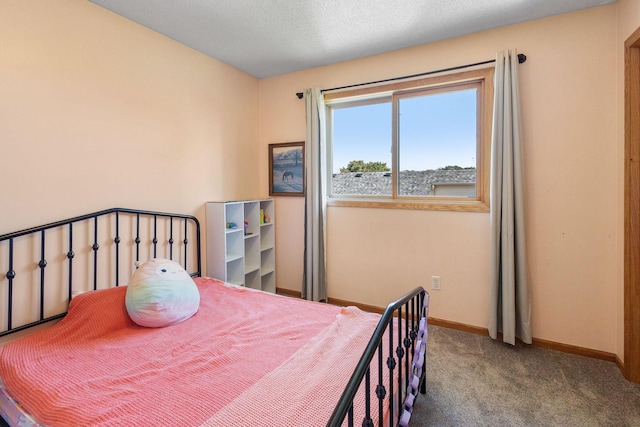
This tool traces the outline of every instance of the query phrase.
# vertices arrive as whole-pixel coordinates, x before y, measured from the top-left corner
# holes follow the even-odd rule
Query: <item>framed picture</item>
[[[305,196],[305,161],[304,142],[290,142],[292,143],[269,144],[269,183],[270,185],[269,196]]]

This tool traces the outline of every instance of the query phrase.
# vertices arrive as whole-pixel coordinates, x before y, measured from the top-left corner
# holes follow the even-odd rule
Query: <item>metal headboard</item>
[[[126,284],[137,263],[152,258],[166,258],[179,262],[192,277],[201,276],[201,246],[199,221],[195,216],[122,208],[113,208],[6,234],[0,236],[0,270],[6,268],[4,277],[0,277],[0,337],[63,317],[74,292],[107,288]],[[14,311],[16,285],[30,297],[21,313]],[[28,320],[15,321],[16,315],[25,318],[25,311],[35,311]],[[47,292],[53,295],[54,307],[47,307]],[[51,275],[59,277],[49,278],[46,271],[55,265],[57,271]],[[189,237],[195,238],[195,247],[189,243]],[[77,275],[84,276],[79,286]],[[22,278],[24,283],[16,283]]]

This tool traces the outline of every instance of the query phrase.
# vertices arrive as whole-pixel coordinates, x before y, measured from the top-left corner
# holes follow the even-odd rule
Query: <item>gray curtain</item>
[[[305,89],[306,123],[307,129],[305,147],[305,186],[304,257],[304,265],[302,289],[302,297],[307,300],[320,301],[326,301],[326,268],[325,255],[326,239],[325,230],[326,208],[326,125],[324,99],[321,90],[317,88]]]
[[[518,58],[516,49],[498,53],[496,62],[491,171],[491,284],[489,331],[491,338],[497,339],[498,333],[502,333],[504,342],[515,345],[516,337],[527,343],[531,344],[530,311],[531,311],[527,280],[524,205],[523,197],[524,181],[523,160],[517,72]]]

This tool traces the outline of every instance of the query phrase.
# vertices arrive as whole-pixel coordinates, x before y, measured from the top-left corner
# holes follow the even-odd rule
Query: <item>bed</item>
[[[226,283],[201,275],[200,224],[194,216],[129,209],[113,208],[0,236],[0,271],[6,272],[0,281],[0,406],[0,422],[12,426],[134,425],[139,426],[175,425],[196,426],[408,426],[417,394],[425,392],[425,359],[427,335],[428,295],[420,286],[390,304],[382,315],[253,290]],[[141,327],[126,312],[127,285],[141,263],[164,258],[178,264],[187,272],[199,293],[199,306],[191,318],[166,327]]]

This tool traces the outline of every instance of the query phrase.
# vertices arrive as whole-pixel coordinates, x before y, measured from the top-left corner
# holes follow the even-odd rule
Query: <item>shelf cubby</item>
[[[274,203],[272,199],[218,202],[206,202],[207,258],[207,275],[233,284],[274,293],[276,289],[275,276],[275,244]]]

